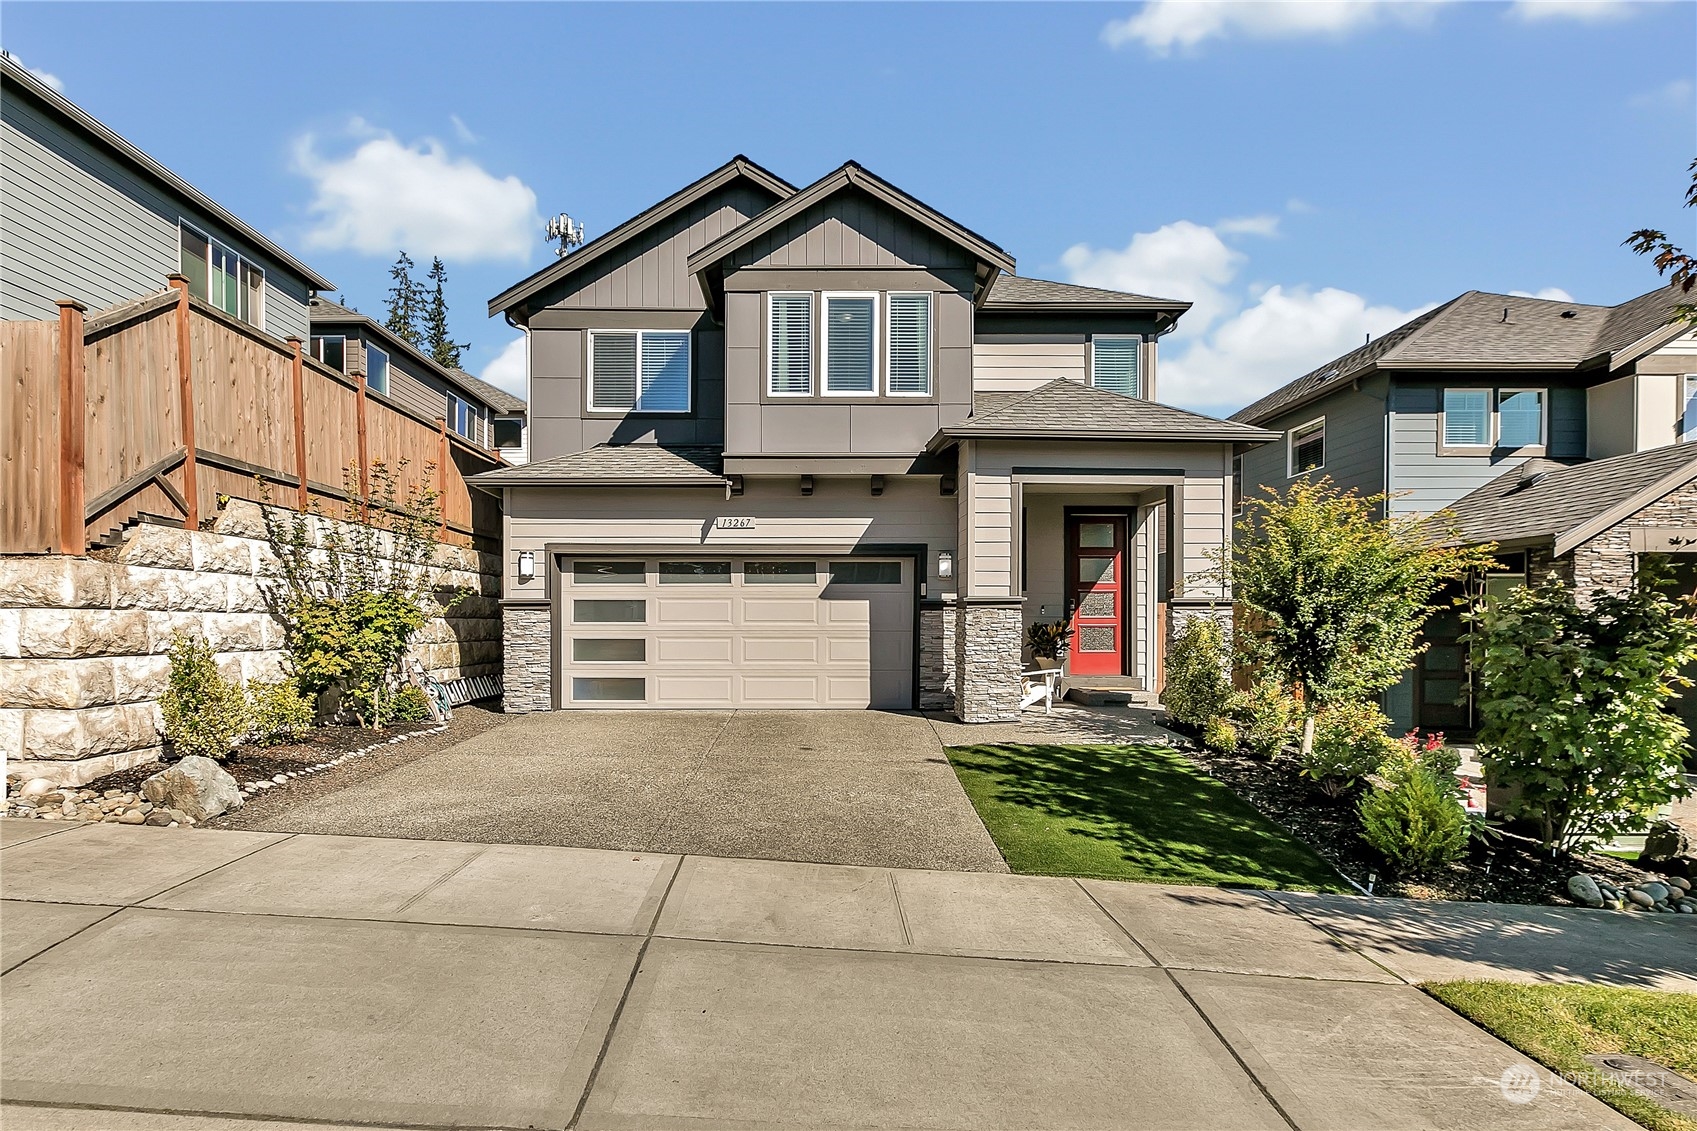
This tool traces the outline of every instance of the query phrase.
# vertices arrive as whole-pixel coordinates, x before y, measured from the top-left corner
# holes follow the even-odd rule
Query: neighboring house
[[[320,296],[312,299],[310,354],[341,373],[365,375],[368,392],[385,397],[428,419],[442,417],[449,431],[485,449],[522,452],[525,445],[525,401],[459,369],[444,367],[370,317]]]
[[[1230,462],[1239,446],[1267,441],[1272,433],[1156,404],[1156,343],[1189,303],[1016,277],[1006,251],[852,162],[800,190],[740,156],[496,297],[489,306],[529,333],[530,464],[475,480],[504,499],[506,708],[639,707],[950,708],[970,722],[1015,716],[1029,624],[1068,619],[1076,632],[1065,669],[1075,682],[1157,689],[1167,634],[1191,615],[1230,616],[1224,593],[1201,578],[1229,538]]]
[[[0,319],[21,320],[57,318],[56,299],[70,297],[98,311],[161,290],[170,274],[186,274],[193,295],[279,339],[307,335],[309,299],[314,291],[333,289],[334,285],[8,58],[0,54],[0,256]]]
[[[1468,542],[1498,542],[1500,570],[1485,580],[1487,588],[1511,586],[1553,570],[1585,592],[1631,584],[1637,553],[1696,546],[1697,522],[1687,491],[1697,440],[1697,335],[1673,316],[1684,294],[1668,286],[1613,307],[1472,292],[1460,296],[1271,393],[1232,417],[1282,433],[1283,440],[1240,456],[1242,490],[1280,489],[1299,476],[1322,475],[1365,494],[1389,493],[1389,510],[1399,514],[1456,513],[1436,520],[1446,532],[1453,521]],[[1460,616],[1446,607],[1426,625],[1427,648],[1413,674],[1385,697],[1394,724],[1467,733],[1473,725]]]

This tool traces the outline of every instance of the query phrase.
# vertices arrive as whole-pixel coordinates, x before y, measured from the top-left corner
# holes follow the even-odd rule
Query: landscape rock
[[[1604,906],[1604,896],[1596,880],[1591,876],[1581,873],[1570,878],[1567,885],[1569,894],[1588,907],[1599,908]]]
[[[40,798],[52,792],[56,789],[55,783],[45,778],[34,778],[24,784],[19,792],[22,798],[31,799]]]
[[[1638,889],[1651,897],[1654,902],[1665,902],[1672,892],[1668,885],[1654,881],[1648,881],[1638,885]]]
[[[142,789],[146,797],[156,805],[179,811],[197,821],[203,821],[239,807],[243,800],[234,778],[213,760],[199,756],[190,756],[144,781]]]
[[[155,827],[163,827],[173,824],[168,811],[161,809],[156,809],[145,816],[144,824]]]
[[[1690,881],[1682,877],[1666,877],[1663,882],[1667,883],[1671,887],[1676,888],[1683,893],[1689,893],[1692,889],[1692,885]]]
[[[1674,821],[1664,819],[1652,823],[1648,829],[1641,858],[1648,861],[1660,861],[1683,857],[1687,858],[1697,856],[1697,839],[1685,827]]]
[[[1634,904],[1643,908],[1650,908],[1654,906],[1655,900],[1648,894],[1640,890],[1633,889],[1627,893],[1628,899]]]
[[[137,825],[144,824],[146,820],[146,815],[136,810],[128,810],[118,816],[117,822],[129,825]]]

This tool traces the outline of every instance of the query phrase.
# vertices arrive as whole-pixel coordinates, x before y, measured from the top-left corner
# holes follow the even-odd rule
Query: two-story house
[[[529,333],[531,463],[477,477],[504,500],[506,706],[513,711],[590,707],[950,708],[969,722],[1015,716],[1030,624],[1067,620],[1075,633],[1065,666],[1071,677],[1155,690],[1167,633],[1190,615],[1231,615],[1223,592],[1197,579],[1230,539],[1231,462],[1236,448],[1273,438],[1265,429],[1192,414],[1156,403],[1156,343],[1188,303],[1017,277],[1007,251],[851,161],[801,190],[740,156],[496,297],[489,307]]]
[[[1324,475],[1365,495],[1388,494],[1392,514],[1442,514],[1431,527],[1441,536],[1497,545],[1498,571],[1484,580],[1488,588],[1512,586],[1554,572],[1581,593],[1632,584],[1638,554],[1697,548],[1697,440],[1697,334],[1674,316],[1685,295],[1668,286],[1613,307],[1476,292],[1464,293],[1263,397],[1231,418],[1279,432],[1283,440],[1240,455],[1242,490],[1280,489],[1300,476]],[[1472,725],[1462,619],[1446,607],[1427,623],[1425,651],[1415,671],[1385,698],[1393,723],[1467,734]]]
[[[97,311],[159,291],[172,274],[187,276],[191,295],[278,339],[308,336],[308,303],[314,291],[333,290],[334,285],[11,59],[0,53],[0,262],[0,319],[21,320],[58,318],[57,299],[70,297]]]
[[[475,445],[498,451],[512,463],[511,456],[525,451],[526,404],[523,400],[460,369],[445,367],[373,318],[320,296],[310,300],[311,356],[341,372],[364,375],[368,392],[388,399],[426,418],[442,417],[448,430]]]

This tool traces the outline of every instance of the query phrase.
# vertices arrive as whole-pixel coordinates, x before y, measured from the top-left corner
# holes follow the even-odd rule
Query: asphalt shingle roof
[[[467,389],[478,396],[495,411],[499,413],[520,413],[526,411],[527,405],[524,400],[496,386],[461,369],[455,368],[448,371]]]
[[[1435,520],[1447,532],[1453,526],[1458,542],[1514,542],[1550,538],[1558,542],[1568,534],[1630,503],[1637,495],[1670,478],[1669,489],[1697,477],[1697,444],[1678,444],[1574,465],[1541,458],[1531,459],[1462,497]],[[1644,500],[1635,510],[1654,500]]]
[[[1062,305],[1069,304],[1147,306],[1159,306],[1173,308],[1186,308],[1191,304],[1183,301],[1024,277],[1003,273],[997,277],[985,304],[988,308]]]
[[[497,413],[515,413],[527,411],[524,400],[460,369],[442,367],[420,350],[401,340],[374,318],[322,296],[314,296],[311,301],[310,320],[330,324],[351,322],[374,328],[391,344],[409,353],[417,360],[428,366],[448,383],[456,386],[486,404]]]
[[[693,446],[664,447],[650,444],[611,445],[603,444],[575,453],[472,476],[468,481],[483,487],[570,485],[724,485],[722,453],[717,448]]]
[[[1054,437],[1067,436],[1099,437],[1104,439],[1195,440],[1259,443],[1276,438],[1276,434],[1256,427],[1213,418],[1145,400],[1125,396],[1062,378],[1023,394],[993,393],[976,395],[973,416],[961,424],[943,429],[943,435],[969,437],[974,435]]]
[[[1674,307],[1687,297],[1670,285],[1613,307],[1471,291],[1419,315],[1377,339],[1307,373],[1232,415],[1232,420],[1260,423],[1380,368],[1460,370],[1510,366],[1562,370],[1618,354],[1671,322]]]

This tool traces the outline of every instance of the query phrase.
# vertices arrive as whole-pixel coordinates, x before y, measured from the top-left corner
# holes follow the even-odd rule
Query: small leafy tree
[[[449,327],[448,310],[444,289],[446,269],[441,257],[434,257],[427,278],[430,286],[423,310],[423,342],[421,347],[435,361],[447,369],[461,368],[462,354],[469,344],[454,341]]]
[[[1373,697],[1396,683],[1424,649],[1419,633],[1444,586],[1490,561],[1490,547],[1440,546],[1428,521],[1416,516],[1375,516],[1390,497],[1339,491],[1328,478],[1296,481],[1282,494],[1269,487],[1247,501],[1233,549],[1220,555],[1216,576],[1229,585],[1248,615],[1240,619],[1241,649],[1270,674],[1295,687],[1304,706],[1302,753],[1312,751],[1314,711],[1331,704]]]
[[[167,688],[160,701],[166,741],[175,757],[201,756],[224,761],[249,730],[251,719],[248,701],[240,684],[226,681],[217,667],[215,653],[207,641],[198,637],[179,634],[173,637],[168,652],[170,667]]]
[[[1697,285],[1697,258],[1672,242],[1663,231],[1652,229],[1641,229],[1631,234],[1623,243],[1639,255],[1651,255],[1658,274],[1668,276],[1670,283],[1680,288],[1682,294],[1689,296]],[[1697,207],[1697,159],[1688,166],[1690,181],[1685,193],[1684,206],[1688,208]],[[1689,323],[1697,321],[1697,304],[1685,302],[1675,306],[1675,317]]]
[[[436,585],[441,546],[437,541],[437,493],[422,484],[433,478],[430,467],[403,493],[399,473],[378,462],[371,469],[372,496],[360,500],[356,470],[346,472],[347,509],[338,521],[317,512],[303,513],[264,508],[268,537],[279,565],[267,589],[271,607],[284,626],[287,646],[300,688],[312,697],[334,688],[362,725],[379,728],[390,718],[401,666],[412,636],[430,619],[453,605],[462,595]]]
[[[1227,677],[1229,650],[1223,629],[1215,617],[1199,616],[1188,620],[1176,634],[1166,660],[1162,701],[1173,718],[1190,727],[1201,729],[1224,714],[1231,699],[1232,689]]]
[[[1667,706],[1676,686],[1690,686],[1680,671],[1697,660],[1697,631],[1687,606],[1668,597],[1651,573],[1628,593],[1601,592],[1584,608],[1560,578],[1551,578],[1480,606],[1470,614],[1479,724],[1476,737],[1488,781],[1509,788],[1508,814],[1532,820],[1549,850],[1569,850],[1585,840],[1611,837],[1636,824],[1649,810],[1690,793],[1681,771],[1686,727]]]
[[[425,314],[426,293],[424,286],[411,277],[415,263],[402,249],[390,271],[392,285],[387,296],[387,314],[385,328],[416,348],[422,342],[421,323]]]

